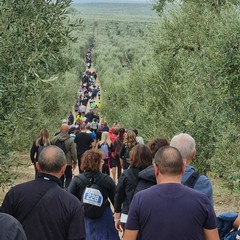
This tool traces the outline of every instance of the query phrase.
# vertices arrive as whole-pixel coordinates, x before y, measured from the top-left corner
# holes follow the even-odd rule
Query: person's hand
[[[74,174],[75,169],[76,171],[77,163],[73,163],[72,166],[72,172],[73,176]]]
[[[115,229],[120,232],[124,231],[123,230],[121,226],[121,224],[120,219],[114,219],[115,225]]]

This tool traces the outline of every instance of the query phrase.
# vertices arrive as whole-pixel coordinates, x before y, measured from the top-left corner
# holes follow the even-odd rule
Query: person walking
[[[67,166],[67,161],[64,153],[58,146],[49,146],[43,149],[36,164],[39,173],[35,180],[17,185],[10,189],[4,199],[0,211],[1,212],[9,214],[16,218],[22,225],[25,231],[28,240],[36,240],[51,239],[64,240],[68,239],[85,240],[85,232],[83,211],[82,206],[78,199],[61,188],[61,183],[60,178],[64,173]]]
[[[152,164],[152,157],[151,150],[145,145],[141,144],[137,144],[137,145],[133,147],[130,153],[130,167],[122,173],[119,179],[116,190],[115,195],[114,205],[115,213],[114,215],[115,219],[115,226],[118,231],[124,231],[126,220],[127,222],[129,208],[137,186],[138,182],[138,173],[145,169]]]
[[[101,140],[98,144],[98,149],[100,149],[101,150],[103,154],[103,158],[104,164],[102,166],[102,173],[106,173],[106,174],[110,175],[110,160],[111,154],[113,151],[113,146],[110,140],[110,137],[109,132],[102,132],[101,139]]]
[[[81,172],[81,158],[84,152],[90,149],[94,146],[94,140],[91,135],[86,132],[86,126],[82,125],[80,127],[80,132],[77,133],[74,142],[76,143],[77,153],[78,164],[79,172]]]
[[[120,130],[116,127],[116,125],[117,127],[116,122],[111,129],[109,131],[110,140],[113,147],[113,151],[111,152],[110,159],[110,167],[112,175],[113,180],[116,182],[116,169],[118,165],[116,159],[116,151],[114,149],[114,142],[115,140],[118,136],[118,130]]]
[[[123,144],[124,140],[124,136],[125,130],[124,128],[120,128],[118,131],[118,135],[114,141],[113,145],[115,150],[115,158],[117,170],[117,174],[118,180],[122,172],[122,167],[120,159],[120,154]]]
[[[67,162],[67,166],[65,171],[62,177],[61,176],[62,186],[63,188],[67,188],[69,185],[72,179],[72,176],[73,172],[77,165],[77,156],[76,145],[71,137],[68,132],[69,132],[69,126],[65,123],[61,125],[60,129],[60,133],[55,136],[51,141],[52,145],[56,145],[61,148],[64,152],[66,156]]]
[[[110,201],[113,205],[114,201],[114,195],[116,186],[114,182],[111,177],[105,174],[101,173],[103,155],[101,151],[96,149],[86,150],[82,157],[81,166],[82,173],[74,177],[70,185],[69,186],[68,191],[74,195],[79,199],[79,203],[83,201],[83,197],[84,191],[87,186],[91,188],[90,183],[93,183],[97,185],[103,194],[103,198],[104,210],[101,216],[95,216],[91,218],[90,216],[86,217],[86,211],[85,214],[86,240],[119,240],[119,237],[114,225],[113,213],[110,207]],[[96,197],[93,199],[98,199],[98,195],[93,195]]]
[[[124,240],[142,240],[165,239],[177,240],[181,239],[188,240],[201,240],[204,233],[204,240],[219,240],[216,216],[211,203],[205,194],[201,193],[181,184],[181,179],[184,172],[185,164],[180,153],[175,147],[166,146],[159,149],[154,158],[154,168],[158,184],[145,190],[141,191],[134,196],[130,208],[126,225]]]
[[[41,129],[38,138],[34,142],[31,148],[30,153],[30,157],[32,162],[34,166],[35,172],[35,177],[37,174],[36,162],[38,161],[39,156],[41,152],[45,147],[50,145],[49,132],[46,128],[42,128],[44,129]]]
[[[157,184],[155,175],[154,171],[154,167],[152,163],[150,166],[140,172],[139,173],[138,175],[139,181],[136,189],[135,192],[136,193],[140,191],[148,188],[152,186]],[[152,159],[154,162],[154,157],[156,153],[160,148],[164,146],[168,146],[169,144],[166,138],[154,138],[154,139],[150,141],[147,145],[150,149],[152,153]]]
[[[122,159],[122,164],[123,170],[126,170],[129,166],[129,155],[131,150],[134,146],[138,144],[137,140],[136,139],[136,135],[132,130],[128,130],[128,131],[125,138],[124,137],[124,142],[121,149],[120,154],[120,159]]]
[[[212,184],[210,180],[207,176],[200,174],[194,175],[192,174],[196,174],[196,169],[191,165],[192,161],[196,155],[196,144],[194,138],[190,135],[186,133],[181,133],[179,134],[174,136],[170,142],[170,146],[177,148],[181,154],[183,159],[186,164],[186,168],[182,177],[182,184],[186,184],[186,183],[191,176],[193,176],[196,180],[193,187],[192,188],[201,192],[205,194],[213,205],[213,191]]]

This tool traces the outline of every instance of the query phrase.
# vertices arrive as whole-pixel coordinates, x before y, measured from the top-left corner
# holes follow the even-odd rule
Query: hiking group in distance
[[[216,217],[214,210],[213,191],[212,183],[208,177],[200,173],[191,165],[196,153],[196,144],[194,138],[186,133],[181,133],[174,136],[169,143],[166,138],[158,137],[151,140],[145,145],[143,138],[139,136],[137,129],[130,130],[125,128],[116,121],[110,128],[100,117],[97,110],[101,107],[101,98],[100,87],[96,85],[97,77],[96,71],[91,69],[93,48],[89,48],[86,55],[86,64],[87,68],[82,77],[78,97],[74,108],[76,116],[71,112],[67,119],[63,119],[60,129],[51,139],[46,128],[41,130],[39,136],[33,144],[30,152],[30,156],[35,170],[35,180],[12,187],[6,195],[0,209],[0,220],[1,224],[0,239],[23,239],[36,240],[45,239],[52,240],[56,239],[99,240],[117,240],[121,238],[125,240],[182,239],[196,240],[201,239],[212,240],[223,239],[227,240],[240,239],[239,229],[240,217],[237,212],[223,213]]]

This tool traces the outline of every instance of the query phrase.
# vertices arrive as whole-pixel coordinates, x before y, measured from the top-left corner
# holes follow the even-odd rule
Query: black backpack
[[[102,190],[101,186],[101,182],[103,182],[107,176],[108,175],[102,174],[96,178],[89,178],[84,175],[83,173],[76,177],[78,177],[83,181],[86,187],[85,188],[82,195],[82,203],[84,211],[84,215],[85,217],[93,219],[100,218],[103,214],[104,213],[107,200],[107,194]]]
[[[46,146],[40,145],[39,144],[37,151],[37,156],[39,159],[40,154],[42,151]]]
[[[65,154],[66,154],[67,150],[65,144],[65,140],[61,141],[63,140],[57,139],[54,145],[55,145],[61,149],[62,149]]]

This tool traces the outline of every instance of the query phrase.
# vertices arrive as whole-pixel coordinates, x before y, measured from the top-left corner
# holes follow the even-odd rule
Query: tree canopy
[[[59,98],[53,95],[59,91],[59,82],[62,82],[65,72],[73,66],[73,57],[67,53],[69,44],[76,39],[71,35],[73,25],[70,25],[70,21],[67,14],[67,8],[70,4],[71,0],[60,0],[56,1],[48,0],[3,0],[0,4],[0,77],[0,137],[1,141],[0,158],[1,167],[3,162],[8,162],[6,159],[7,149],[23,149],[29,145],[29,141],[31,137],[30,129],[42,127],[46,123],[46,119],[56,119],[57,112],[59,109]],[[5,182],[6,176],[4,169],[0,169],[0,182]],[[83,22],[79,20],[78,25]]]
[[[240,81],[239,77],[240,45],[239,39],[240,29],[240,21],[238,9],[233,3],[238,3],[238,1],[225,1],[199,1],[189,0],[172,6],[168,13],[159,17],[158,23],[152,31],[152,35],[149,42],[150,51],[144,55],[147,59],[147,66],[140,60],[140,64],[135,64],[128,74],[116,75],[110,77],[104,73],[103,93],[104,101],[103,112],[110,121],[114,122],[118,115],[119,121],[128,128],[138,128],[146,140],[159,136],[164,136],[170,139],[179,132],[188,132],[196,139],[197,147],[197,156],[193,164],[203,173],[211,171],[217,175],[223,177],[231,187],[237,189],[239,185],[239,178],[240,154],[238,146],[240,142],[239,136],[240,98]],[[213,3],[221,5],[217,10],[213,7]],[[168,1],[159,1],[161,4]]]

